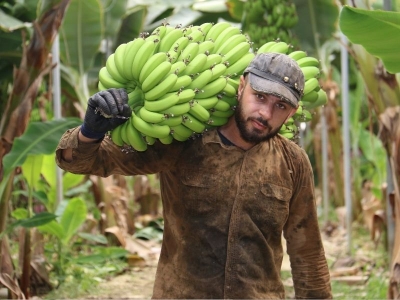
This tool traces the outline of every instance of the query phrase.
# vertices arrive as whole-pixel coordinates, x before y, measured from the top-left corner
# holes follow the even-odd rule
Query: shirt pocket
[[[181,192],[183,204],[188,213],[197,215],[213,213],[217,212],[217,207],[221,204],[216,200],[219,198],[218,183],[219,175],[214,173],[210,173],[209,170],[184,170],[181,176],[182,188]]]
[[[261,192],[262,194],[270,199],[274,199],[279,201],[288,202],[289,202],[292,195],[292,191],[290,188],[273,183],[269,182],[262,184],[261,188]]]
[[[267,183],[263,183],[260,190],[262,199],[259,203],[260,207],[258,208],[264,213],[262,223],[267,226],[261,231],[274,229],[276,231],[281,231],[287,219],[289,214],[289,210],[290,200],[292,195],[292,191],[290,188],[270,182],[265,182]]]

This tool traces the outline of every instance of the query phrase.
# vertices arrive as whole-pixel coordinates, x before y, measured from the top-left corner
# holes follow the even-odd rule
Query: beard
[[[278,134],[280,129],[283,124],[277,128],[274,129],[268,122],[268,121],[261,118],[247,117],[244,114],[242,103],[239,98],[238,104],[236,108],[234,117],[240,134],[241,138],[247,142],[256,144],[261,142],[266,141]],[[265,126],[269,130],[266,132],[253,128],[252,130],[248,129],[247,124],[250,120],[254,120]]]

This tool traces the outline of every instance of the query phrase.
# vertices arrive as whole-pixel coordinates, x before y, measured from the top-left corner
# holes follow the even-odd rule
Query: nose
[[[259,113],[262,118],[266,120],[270,120],[272,118],[274,109],[274,104],[270,102],[272,102],[273,101],[269,101],[265,103],[264,102],[261,106],[259,110]]]

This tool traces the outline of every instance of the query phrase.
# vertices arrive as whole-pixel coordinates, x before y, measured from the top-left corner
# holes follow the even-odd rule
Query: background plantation
[[[327,99],[316,105],[304,105],[307,118],[301,113],[291,124],[290,136],[305,149],[313,165],[322,230],[326,242],[328,261],[332,269],[334,297],[341,299],[399,298],[400,238],[399,226],[400,138],[400,93],[398,84],[400,67],[397,51],[400,20],[399,1],[261,0],[164,1],[92,0],[0,0],[0,157],[2,162],[0,171],[0,297],[17,298],[36,296],[55,298],[65,292],[65,297],[74,298],[95,293],[93,288],[106,279],[128,271],[135,278],[148,265],[155,261],[163,229],[162,211],[157,175],[127,177],[115,176],[104,178],[60,172],[54,161],[54,151],[62,132],[81,124],[89,96],[106,86],[101,79],[108,62],[117,58],[117,49],[142,36],[150,37],[161,27],[193,28],[204,24],[228,23],[246,37],[247,52],[258,51],[265,44],[285,46],[283,53],[305,52],[308,57],[317,58],[319,72],[312,75]],[[285,269],[282,273],[290,298],[290,272]],[[143,101],[143,90],[130,101]],[[154,140],[150,138],[141,146],[150,147]],[[229,76],[234,88],[237,76]],[[136,86],[131,85],[129,93],[135,91]],[[159,54],[160,62],[168,61]],[[234,102],[225,112],[227,117]],[[151,81],[148,86],[160,85]]]

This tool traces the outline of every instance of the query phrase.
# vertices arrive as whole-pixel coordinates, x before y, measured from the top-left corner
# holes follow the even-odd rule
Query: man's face
[[[277,134],[284,122],[296,112],[296,108],[292,107],[288,103],[273,95],[261,93],[253,90],[247,80],[242,77],[238,92],[238,105],[235,114],[235,120],[241,136],[244,141],[251,143],[258,143],[269,139]]]

